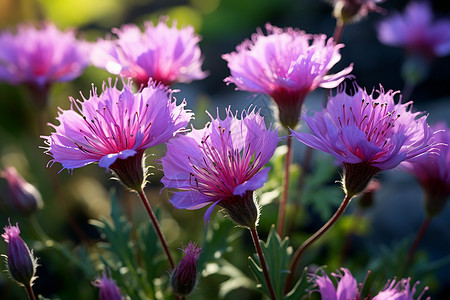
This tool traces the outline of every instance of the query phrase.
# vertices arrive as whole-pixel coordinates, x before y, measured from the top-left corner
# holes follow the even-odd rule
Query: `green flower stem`
[[[26,285],[25,288],[27,292],[28,296],[29,299],[32,300],[36,300],[36,297],[35,296],[32,288],[31,285]]]
[[[249,228],[255,246],[261,265],[267,286],[272,300],[276,300],[277,299],[271,282],[266,263],[261,247],[258,234],[256,228]]]
[[[296,267],[302,255],[306,249],[310,246],[326,232],[332,227],[339,218],[343,212],[344,212],[352,197],[347,195],[346,195],[340,206],[333,216],[329,219],[327,223],[323,226],[309,238],[301,244],[301,245],[295,252],[293,261],[291,262],[290,271],[289,275],[287,279],[284,291],[286,295],[288,293],[293,280],[294,275]]]
[[[160,226],[156,217],[154,214],[146,195],[145,194],[142,189],[140,191],[136,191],[145,207],[150,218],[153,224],[153,226],[155,230],[162,245],[164,251],[167,257],[171,269],[175,269],[175,265],[173,259],[171,255],[165,238],[160,228]]]
[[[285,219],[286,213],[286,205],[288,196],[289,184],[290,167],[292,147],[292,137],[290,134],[287,138],[287,151],[285,159],[285,173],[283,185],[283,193],[280,199],[277,227],[277,231],[280,237],[284,236]]]
[[[418,247],[418,246],[423,238],[431,222],[431,218],[427,217],[422,223],[410,248],[408,252],[406,263],[407,268],[412,263],[414,255]]]

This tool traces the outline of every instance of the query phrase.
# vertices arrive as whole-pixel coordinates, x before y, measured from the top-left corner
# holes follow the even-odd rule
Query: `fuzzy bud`
[[[196,262],[201,250],[195,243],[190,242],[186,248],[182,250],[185,254],[185,257],[181,260],[172,274],[170,279],[172,288],[174,293],[180,296],[185,296],[191,293],[196,284],[197,280],[197,271]]]
[[[344,163],[344,175],[342,181],[344,191],[348,197],[353,197],[364,191],[374,175],[381,171],[379,168],[375,167],[370,164],[362,162],[362,163],[351,164],[349,163]]]
[[[260,209],[254,199],[254,191],[249,191],[241,196],[234,196],[234,198],[228,201],[224,200],[219,205],[224,208],[226,215],[232,220],[240,226],[247,228],[252,229],[256,228],[259,220],[260,213]]]
[[[118,286],[117,286],[115,281],[107,276],[105,272],[104,272],[101,278],[99,276],[92,284],[95,286],[99,288],[99,300],[120,300],[124,299]]]
[[[12,278],[20,284],[26,286],[32,286],[33,282],[35,278],[35,274],[37,265],[37,259],[33,255],[26,244],[19,235],[20,234],[20,230],[17,223],[14,227],[10,223],[9,226],[5,227],[4,228],[5,233],[1,235],[4,239],[8,246],[7,262],[8,270]]]
[[[8,185],[9,195],[11,202],[11,204],[16,210],[24,215],[28,215],[33,213],[42,208],[43,204],[42,197],[38,190],[34,186],[29,183],[19,174],[15,168],[11,167],[4,168],[4,170],[0,172],[0,176],[6,179]]]

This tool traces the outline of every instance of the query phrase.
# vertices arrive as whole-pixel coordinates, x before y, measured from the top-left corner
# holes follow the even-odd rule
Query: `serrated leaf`
[[[307,268],[305,268],[302,273],[301,277],[300,278],[295,285],[288,294],[281,299],[286,300],[297,300],[301,299],[307,295],[308,294],[306,290],[309,284],[305,278],[307,272]]]
[[[283,295],[286,278],[289,273],[289,266],[293,252],[292,247],[289,246],[289,240],[287,236],[283,241],[276,232],[275,227],[272,226],[266,242],[261,241],[262,251],[266,261],[267,267],[274,291],[278,299],[281,299]],[[252,257],[249,258],[250,267],[258,281],[258,286],[269,296],[268,289],[260,263],[259,259],[256,254]]]

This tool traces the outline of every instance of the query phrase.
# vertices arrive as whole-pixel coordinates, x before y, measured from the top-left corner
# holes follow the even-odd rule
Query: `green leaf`
[[[261,242],[262,249],[264,257],[265,258],[269,274],[275,293],[278,299],[283,299],[284,290],[286,279],[290,272],[289,267],[293,252],[292,247],[289,246],[289,240],[287,237],[282,241],[278,234],[277,234],[274,226],[272,226],[266,242]],[[253,257],[249,257],[249,261],[250,267],[254,274],[258,282],[258,288],[262,289],[268,296],[269,294],[268,289],[260,263],[260,261],[255,253]],[[291,293],[296,296],[300,294],[295,287]],[[297,288],[302,281],[302,277],[296,286]],[[295,298],[287,298],[291,300]]]

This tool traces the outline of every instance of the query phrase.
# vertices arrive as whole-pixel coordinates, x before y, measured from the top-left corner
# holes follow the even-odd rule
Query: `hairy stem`
[[[270,296],[272,300],[276,300],[277,299],[271,282],[266,263],[261,247],[258,234],[256,228],[249,228],[255,247],[256,250],[259,258],[265,279],[266,282],[269,290]]]
[[[293,261],[291,263],[289,276],[288,276],[285,287],[285,294],[288,293],[294,277],[295,270],[300,259],[305,250],[310,246],[326,232],[334,225],[341,215],[344,212],[352,197],[346,195],[340,206],[333,216],[329,219],[327,223],[321,227],[321,228],[305,241],[301,245],[295,252]]]

